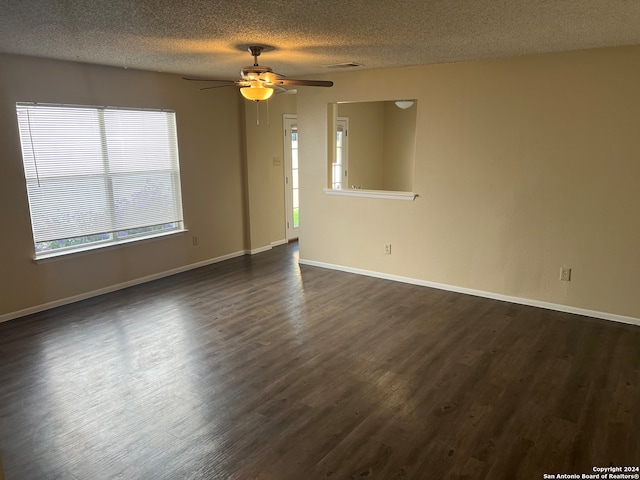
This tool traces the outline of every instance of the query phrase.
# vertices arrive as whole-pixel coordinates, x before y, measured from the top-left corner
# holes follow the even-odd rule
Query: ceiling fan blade
[[[329,87],[333,86],[333,81],[313,80],[301,80],[282,78],[272,82],[277,85],[289,86],[287,85],[296,86],[308,86],[325,87]]]
[[[234,84],[237,82],[233,80],[212,79],[202,78],[196,78],[182,77],[183,80],[191,81],[195,81],[216,82],[221,82],[225,83]]]
[[[229,84],[225,85],[217,85],[213,86],[205,87],[200,88],[199,90],[205,90],[219,88],[230,87],[234,87],[237,85],[233,84]]]

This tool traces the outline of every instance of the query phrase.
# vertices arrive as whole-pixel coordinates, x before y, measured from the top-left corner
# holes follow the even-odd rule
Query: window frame
[[[38,260],[122,245],[185,232],[184,222],[176,114],[174,110],[161,109],[62,104],[31,102],[16,102],[16,109],[21,148],[21,159],[24,171],[34,248],[34,259]],[[85,228],[86,235],[49,239],[37,238],[36,225],[43,229],[42,211],[34,216],[34,208],[38,210],[38,201],[46,200],[47,193],[32,196],[30,192],[34,187],[33,167],[36,182],[61,180],[84,187],[83,178],[88,176],[105,182],[105,189],[95,192],[102,210],[99,214],[107,217],[111,229],[103,232],[97,232],[94,225]],[[98,149],[102,158],[102,167],[96,172],[87,175],[82,169],[87,168],[96,157],[86,159],[80,154],[82,164],[76,165],[65,174],[41,175],[38,170],[36,151],[42,138],[33,138],[47,133],[33,134],[30,112],[49,108],[53,109],[70,108],[75,109],[83,119],[81,125],[91,132],[90,145]],[[146,205],[153,205],[149,211],[139,207],[124,213],[130,223],[134,217],[136,225],[129,224],[129,228],[116,228],[124,225],[117,218],[116,203],[128,200],[127,193],[115,195],[113,182],[125,180],[118,186],[130,194],[142,196],[146,193],[146,186],[160,171],[161,185],[168,185],[169,194],[154,205],[146,198]],[[69,168],[65,162],[65,145],[71,150],[84,145],[71,135],[51,149],[53,153],[46,160],[51,165]],[[158,156],[154,157],[152,152],[143,158],[135,152],[146,142],[157,140],[154,135],[161,135],[161,144]],[[42,250],[39,245],[51,242],[68,242],[107,235],[107,238]],[[139,133],[126,135],[122,133],[130,120],[136,128],[142,128],[144,136],[138,138]],[[114,116],[124,124],[111,127],[110,131],[105,125],[105,114]],[[74,203],[64,193],[51,197],[66,203],[73,211]],[[75,118],[70,116],[62,126],[66,133],[72,129]],[[137,220],[156,220],[159,214],[162,222],[150,225]],[[145,181],[145,189],[135,191],[136,183]],[[165,116],[150,116],[145,123],[145,113],[157,113]],[[24,131],[25,113],[28,124],[28,131]],[[115,145],[121,149],[116,152],[109,152]],[[138,117],[131,115],[127,119],[126,112],[137,113]],[[129,233],[140,229],[149,230],[136,233]],[[154,123],[157,127],[149,130],[149,125]],[[172,212],[169,219],[166,209]],[[123,171],[122,162],[127,165]]]

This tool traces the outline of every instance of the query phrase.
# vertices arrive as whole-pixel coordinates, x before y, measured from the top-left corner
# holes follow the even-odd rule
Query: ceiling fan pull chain
[[[255,101],[256,107],[256,125],[259,125],[259,102],[257,101]]]

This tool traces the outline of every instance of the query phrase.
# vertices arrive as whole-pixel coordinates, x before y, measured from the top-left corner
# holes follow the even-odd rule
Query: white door
[[[285,216],[286,226],[286,237],[288,241],[294,239],[298,238],[298,230],[300,218],[299,199],[298,164],[298,143],[297,116],[293,115],[284,115],[284,155],[285,163],[284,167],[285,181],[285,204],[286,212]]]

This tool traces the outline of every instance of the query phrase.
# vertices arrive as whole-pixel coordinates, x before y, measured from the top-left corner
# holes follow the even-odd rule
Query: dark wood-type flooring
[[[298,246],[291,244],[251,257],[241,257],[107,295],[0,324],[0,450],[7,480],[62,479],[271,479],[541,479],[545,473],[591,473],[594,466],[640,465],[640,328],[631,326],[296,264]]]

